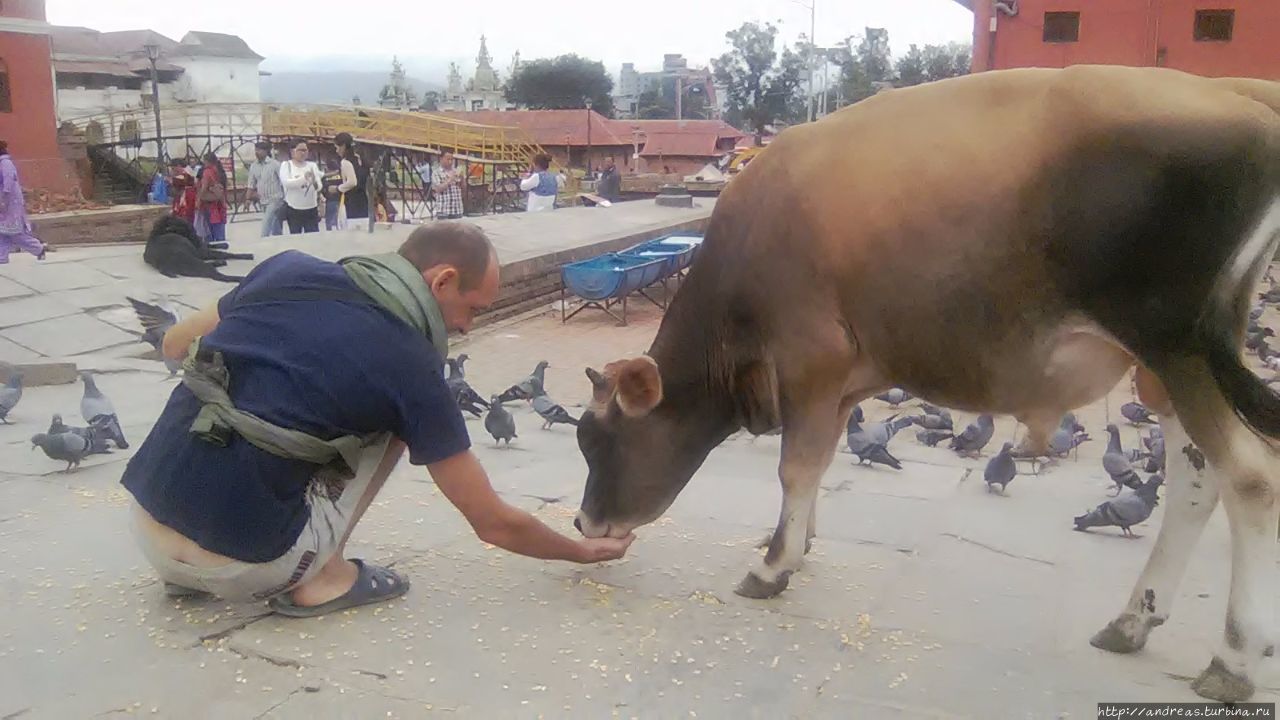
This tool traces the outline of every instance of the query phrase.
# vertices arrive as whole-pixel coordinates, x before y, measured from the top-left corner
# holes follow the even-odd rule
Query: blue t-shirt
[[[426,338],[386,310],[372,304],[334,300],[253,300],[263,289],[308,292],[359,291],[340,266],[296,251],[286,251],[263,262],[219,302],[220,323],[202,341],[202,349],[222,351],[230,376],[229,394],[237,407],[275,424],[327,438],[389,431],[406,443],[413,465],[432,464],[470,448],[464,420],[443,379],[441,358]],[[155,519],[212,552],[247,562],[266,562],[280,557],[294,544],[310,515],[305,492],[316,465],[268,454],[234,434],[225,448],[198,439],[188,431],[201,405],[181,384],[174,390],[159,419],[126,468],[121,482]]]

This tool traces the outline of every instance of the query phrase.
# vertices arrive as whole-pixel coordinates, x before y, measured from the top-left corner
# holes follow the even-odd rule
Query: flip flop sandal
[[[293,603],[288,593],[271,598],[267,603],[275,613],[289,617],[302,618],[316,617],[364,605],[387,601],[401,596],[408,591],[410,584],[408,580],[389,568],[366,563],[362,560],[353,558],[352,562],[357,566],[358,576],[352,587],[345,594],[325,603],[314,606],[300,606]]]

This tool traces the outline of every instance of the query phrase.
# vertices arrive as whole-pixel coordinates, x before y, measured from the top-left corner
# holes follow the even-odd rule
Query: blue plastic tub
[[[665,276],[673,275],[689,267],[701,245],[703,237],[699,235],[672,235],[645,242],[624,250],[621,254],[646,258],[660,258],[667,261]]]
[[[652,285],[667,276],[668,256],[653,257],[630,255],[622,253],[611,253],[562,266],[562,280],[566,289],[584,300],[597,301],[620,298]]]

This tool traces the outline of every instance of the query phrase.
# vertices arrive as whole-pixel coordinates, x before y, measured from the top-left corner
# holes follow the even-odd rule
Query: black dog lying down
[[[216,268],[226,265],[228,259],[252,260],[255,256],[245,253],[233,253],[212,249],[199,239],[192,224],[169,213],[160,218],[154,225],[145,246],[144,261],[167,277],[201,277],[226,282],[239,282],[243,277],[222,274]]]

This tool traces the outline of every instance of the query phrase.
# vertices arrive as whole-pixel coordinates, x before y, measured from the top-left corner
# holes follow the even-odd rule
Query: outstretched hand
[[[630,533],[622,538],[603,537],[599,538],[588,538],[578,541],[580,546],[583,550],[583,558],[578,561],[583,564],[588,564],[618,559],[624,556],[635,538],[634,533]]]

